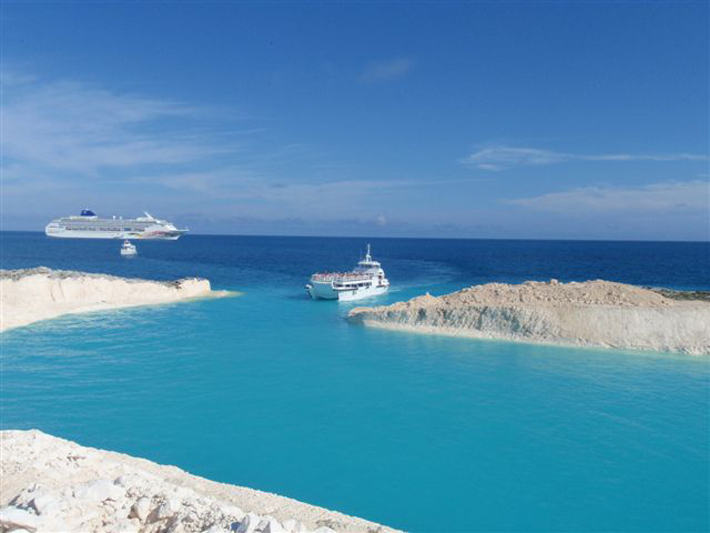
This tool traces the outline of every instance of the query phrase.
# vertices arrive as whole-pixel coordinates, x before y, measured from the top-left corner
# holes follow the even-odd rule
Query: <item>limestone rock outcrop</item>
[[[437,298],[427,294],[409,301],[373,308],[354,308],[348,315],[349,321],[366,325],[420,332],[516,341],[676,352],[700,355],[710,355],[710,304],[707,300],[673,297],[656,290],[600,280],[594,281],[563,283],[553,280],[549,282],[527,282],[517,285],[494,283],[472,287]]]
[[[209,281],[205,279],[191,278],[168,282],[124,278],[103,274],[95,274],[71,271],[53,270],[43,267],[33,269],[13,270],[0,270],[0,331],[63,315],[143,305],[151,305],[175,302],[196,298],[228,295],[228,291],[212,291]]]
[[[125,455],[86,447],[33,430],[23,431],[0,431],[0,533],[49,532],[115,533],[119,532],[152,533],[227,533],[323,533],[346,532],[388,533],[395,531],[387,527],[280,496],[247,488],[218,483],[191,475],[175,467],[160,465]]]

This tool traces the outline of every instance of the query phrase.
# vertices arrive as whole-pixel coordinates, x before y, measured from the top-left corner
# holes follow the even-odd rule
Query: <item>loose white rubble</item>
[[[231,294],[227,291],[212,291],[209,281],[205,279],[191,278],[168,282],[123,278],[109,275],[57,270],[52,270],[44,267],[22,270],[0,270],[0,331],[63,315],[144,305],[151,305],[175,302],[196,298],[225,296]]]
[[[271,533],[394,532],[390,528],[280,496],[242,487],[218,483],[191,475],[175,467],[161,465],[126,455],[86,447],[33,430],[27,431],[0,431],[0,532],[86,532],[185,533],[202,532]]]
[[[351,322],[391,329],[469,337],[569,345],[593,346],[710,355],[710,301],[670,299],[657,291],[629,285],[599,280],[595,281],[563,283],[553,280],[549,282],[527,282],[517,285],[494,283],[472,287],[440,297],[434,297],[428,294],[408,301],[374,308],[354,308],[347,317]]]

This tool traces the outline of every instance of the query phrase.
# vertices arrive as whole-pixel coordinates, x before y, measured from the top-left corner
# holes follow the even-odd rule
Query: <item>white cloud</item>
[[[207,113],[180,102],[147,98],[129,94],[120,94],[86,84],[67,81],[43,81],[33,77],[3,72],[3,100],[0,115],[3,130],[2,147],[3,159],[23,168],[26,176],[41,175],[57,171],[95,177],[104,168],[124,168],[145,165],[167,165],[191,162],[233,149],[223,143],[217,143],[195,127]]]
[[[447,183],[470,183],[471,179],[412,180],[407,178],[377,179],[356,179],[346,164],[332,161],[306,144],[295,142],[264,146],[269,141],[254,135],[254,120],[243,130],[235,119],[217,117],[215,111],[174,100],[123,93],[77,81],[56,81],[13,74],[3,76],[2,127],[2,197],[5,219],[15,218],[19,212],[64,213],[88,204],[101,211],[130,213],[141,208],[163,212],[200,211],[223,216],[237,211],[247,216],[276,219],[290,216],[304,218],[368,220],[379,226],[390,226],[389,209],[407,194],[409,199],[425,198],[416,189],[438,188]]]
[[[319,182],[288,182],[276,181],[258,174],[248,172],[236,166],[211,172],[200,172],[141,177],[132,180],[145,183],[154,182],[175,190],[189,190],[206,194],[215,198],[246,201],[257,200],[274,204],[278,206],[290,206],[306,213],[317,211],[322,212],[331,208],[335,212],[356,211],[362,207],[357,201],[386,191],[421,186],[419,182],[403,180],[334,180]]]
[[[650,184],[634,188],[617,188],[608,186],[579,188],[568,191],[549,193],[533,197],[511,200],[510,203],[542,211],[570,214],[643,212],[648,213],[689,212],[710,213],[710,185],[708,181],[695,180],[691,181],[675,181]]]
[[[495,171],[522,166],[542,166],[576,160],[583,161],[696,161],[708,160],[708,156],[704,154],[676,153],[670,154],[602,154],[590,155],[569,153],[526,147],[516,147],[501,145],[494,145],[479,149],[462,160],[465,165],[477,167],[484,170]]]
[[[368,83],[382,82],[395,80],[404,77],[414,67],[414,62],[408,58],[401,58],[392,60],[368,63],[364,68],[360,77],[361,81]]]

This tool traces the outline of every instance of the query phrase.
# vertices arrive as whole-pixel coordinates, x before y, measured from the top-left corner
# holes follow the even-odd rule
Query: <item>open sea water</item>
[[[0,233],[3,269],[40,266],[164,280],[190,276],[209,277],[215,288],[241,291],[239,297],[63,317],[3,333],[0,342],[0,421],[3,429],[38,429],[88,445],[173,464],[199,476],[273,492],[399,528],[416,531],[707,531],[710,527],[710,367],[708,358],[668,354],[568,348],[410,334],[348,325],[343,318],[354,305],[391,303],[428,292],[437,295],[475,284],[497,281],[606,279],[634,284],[689,289],[710,289],[710,243],[689,243],[371,239],[374,257],[381,260],[393,287],[387,296],[349,304],[309,300],[303,288],[312,271],[351,269],[369,240],[356,238],[297,238],[188,235],[176,242],[139,242],[137,259],[119,257],[120,241],[50,239],[39,233]]]

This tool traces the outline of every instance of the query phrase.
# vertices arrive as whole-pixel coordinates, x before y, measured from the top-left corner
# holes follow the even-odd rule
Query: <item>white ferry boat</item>
[[[62,217],[51,221],[45,228],[46,235],[50,237],[69,238],[114,239],[152,239],[177,240],[188,229],[178,229],[170,222],[158,219],[146,212],[143,217],[138,217],[134,219],[124,219],[120,217],[100,218],[92,211],[84,208],[79,216]]]
[[[389,283],[382,268],[380,263],[372,259],[369,245],[368,243],[365,259],[361,260],[351,272],[343,273],[317,273],[312,275],[310,283],[305,286],[308,293],[313,299],[336,299],[342,301],[350,301],[383,294],[389,289]]]
[[[125,240],[121,248],[120,253],[123,256],[133,256],[137,255],[137,247],[127,240]]]

